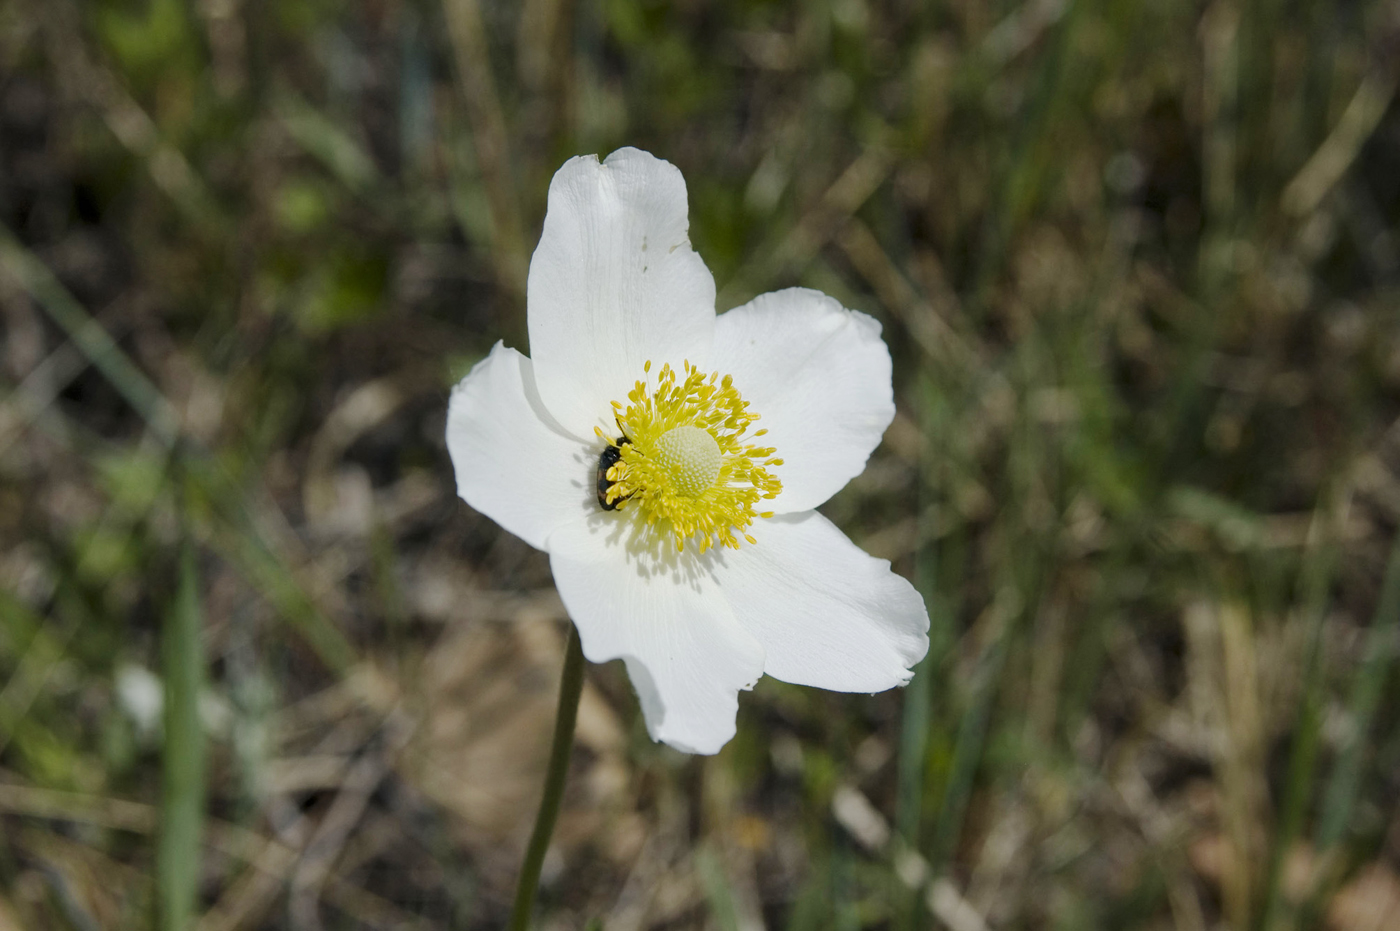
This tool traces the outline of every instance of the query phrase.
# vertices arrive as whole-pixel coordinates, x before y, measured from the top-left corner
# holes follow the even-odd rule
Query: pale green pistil
[[[721,451],[715,439],[708,431],[692,426],[685,425],[670,429],[657,439],[653,455],[670,475],[675,492],[681,496],[697,498],[713,486],[719,474],[721,463]]]

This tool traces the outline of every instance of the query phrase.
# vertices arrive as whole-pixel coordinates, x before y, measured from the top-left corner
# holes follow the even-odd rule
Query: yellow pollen
[[[737,549],[739,537],[755,542],[746,530],[756,518],[772,517],[772,511],[757,512],[757,502],[777,498],[783,484],[768,470],[782,464],[771,447],[759,447],[750,442],[768,431],[750,432],[748,427],[760,417],[749,409],[729,375],[705,374],[686,361],[680,375],[666,363],[652,382],[650,361],[644,367],[645,381],[638,380],[624,403],[613,401],[614,419],[626,440],[618,445],[617,461],[606,472],[605,500],[619,511],[635,513],[641,524],[670,534],[679,552],[691,540],[703,553],[716,543]],[[598,436],[611,446],[617,441],[597,429]]]

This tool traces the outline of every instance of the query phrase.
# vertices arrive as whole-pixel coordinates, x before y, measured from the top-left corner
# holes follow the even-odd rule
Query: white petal
[[[718,316],[711,367],[732,375],[736,386],[769,433],[756,442],[775,447],[784,464],[773,470],[784,486],[781,494],[764,508],[780,513],[804,512],[824,502],[861,471],[894,416],[890,355],[880,335],[880,324],[868,315],[843,308],[837,300],[811,289],[793,288],[762,295],[745,305]]]
[[[527,301],[530,350],[542,399],[559,422],[575,433],[591,435],[595,424],[614,430],[610,402],[624,400],[650,359],[655,373],[667,361],[679,371],[684,360],[700,363],[707,359],[713,334],[715,289],[712,276],[689,243],[686,187],[678,168],[641,150],[626,148],[614,152],[601,164],[595,155],[572,158],[556,173],[550,187],[544,228],[529,269]]]
[[[544,407],[535,388],[531,360],[498,342],[489,354],[454,388],[449,406],[446,440],[454,467],[459,495],[471,506],[538,549],[546,549],[550,534],[559,526],[596,510],[596,440],[586,443],[563,430]]]
[[[740,623],[762,643],[766,655],[764,672],[776,678],[793,683],[849,692],[875,692],[906,683],[912,674],[909,669],[927,653],[929,618],[922,598],[908,581],[891,571],[889,562],[866,555],[828,520],[816,511],[758,521],[750,530],[759,543],[723,553],[714,575]]]
[[[551,568],[562,599],[579,631],[585,656],[594,663],[624,657],[651,736],[687,753],[716,753],[735,733],[738,691],[751,688],[763,671],[763,650],[753,636],[739,626],[700,558],[630,550],[625,542],[632,524],[626,516],[603,513],[560,530],[551,540]]]

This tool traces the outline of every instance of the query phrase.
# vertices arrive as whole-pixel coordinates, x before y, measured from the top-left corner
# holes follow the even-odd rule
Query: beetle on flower
[[[570,159],[552,179],[542,237],[530,264],[527,293],[530,358],[499,343],[453,390],[446,434],[461,498],[548,555],[555,581],[590,661],[624,660],[652,738],[691,753],[715,753],[734,735],[738,695],[765,673],[788,682],[850,692],[875,692],[906,683],[927,649],[928,616],[920,595],[885,562],[867,555],[815,509],[860,472],[894,416],[890,361],[876,321],[815,290],[795,288],[774,292],[716,316],[714,279],[689,243],[686,185],[674,165],[628,147],[600,162],[595,155]]]

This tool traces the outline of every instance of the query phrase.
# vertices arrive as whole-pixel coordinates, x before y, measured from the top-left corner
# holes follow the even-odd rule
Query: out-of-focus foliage
[[[823,510],[927,593],[933,648],[909,689],[868,698],[762,682],[741,704],[738,737],[715,759],[686,758],[648,742],[621,668],[590,667],[567,799],[543,886],[540,927],[776,929],[1375,929],[1400,926],[1400,636],[1400,312],[1400,17],[1393,3],[811,0],[807,2],[167,0],[8,0],[0,5],[0,928],[185,927],[192,907],[198,927],[500,927],[542,777],[564,630],[546,559],[456,500],[442,436],[448,389],[498,338],[525,349],[524,277],[552,172],[568,156],[636,144],[678,164],[690,184],[692,238],[718,279],[722,308],[792,283],[818,287],[879,318],[895,356],[899,415],[867,471]]]

